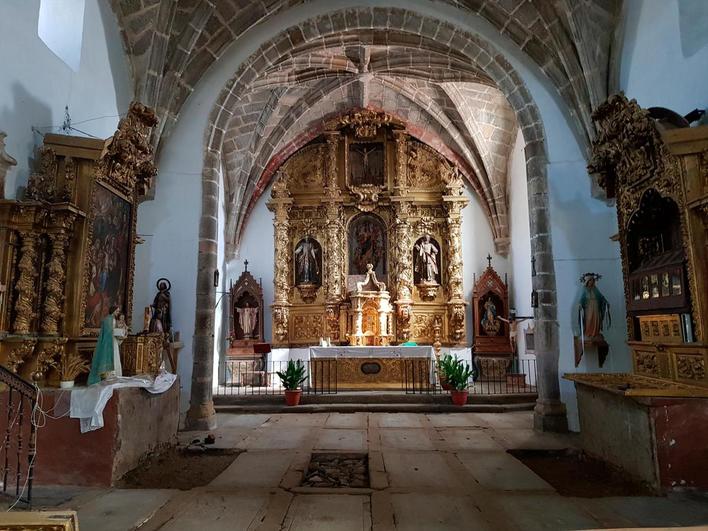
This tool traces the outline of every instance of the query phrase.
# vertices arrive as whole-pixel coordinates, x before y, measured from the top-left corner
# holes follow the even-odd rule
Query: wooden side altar
[[[137,102],[133,102],[114,135],[106,140],[51,134],[46,134],[38,155],[38,165],[30,177],[24,197],[20,200],[0,200],[0,363],[24,377],[41,382],[58,381],[57,362],[64,357],[78,354],[87,361],[91,360],[101,322],[113,306],[121,308],[127,323],[131,322],[138,203],[150,188],[157,171],[149,138],[157,119],[152,110]]]
[[[657,117],[620,93],[598,107],[593,115],[598,129],[589,170],[596,175],[609,198],[616,198],[628,331],[634,374],[574,374],[564,375],[576,385],[582,440],[587,451],[596,454],[660,489],[690,487],[708,489],[708,460],[705,449],[708,444],[708,342],[708,182],[708,126],[690,127],[682,117],[664,109]],[[671,123],[659,118],[672,115]]]

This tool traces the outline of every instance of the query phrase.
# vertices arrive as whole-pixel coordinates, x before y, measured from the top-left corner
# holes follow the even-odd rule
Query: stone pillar
[[[211,430],[217,426],[212,394],[214,339],[214,329],[216,289],[213,284],[214,273],[219,267],[217,250],[218,236],[219,157],[216,152],[208,152],[205,157],[202,179],[202,207],[199,231],[198,265],[196,291],[195,327],[192,346],[193,358],[193,366],[191,387],[190,404],[186,419],[186,429],[191,430]]]
[[[15,286],[16,291],[15,308],[15,317],[12,331],[16,334],[29,334],[32,321],[35,316],[34,307],[36,296],[38,291],[35,284],[37,275],[37,253],[38,235],[29,230],[24,230],[20,232],[21,245],[18,266],[19,274]]]
[[[548,207],[546,167],[547,163],[541,146],[526,144],[529,211],[532,255],[535,260],[536,275],[532,278],[533,288],[537,291],[539,304],[534,310],[535,346],[537,369],[537,387],[538,397],[534,412],[534,427],[540,431],[567,432],[567,418],[565,405],[561,402],[558,365],[559,361],[559,335],[557,317],[556,282],[555,277],[550,230],[550,219]]]

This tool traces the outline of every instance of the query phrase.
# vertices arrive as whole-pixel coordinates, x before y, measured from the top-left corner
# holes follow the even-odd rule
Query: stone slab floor
[[[261,415],[220,415],[216,445],[246,450],[208,486],[187,491],[153,490],[95,490],[82,492],[64,505],[78,509],[81,531],[121,531],[136,529],[147,531],[294,530],[351,531],[372,530],[549,530],[683,526],[708,524],[708,500],[695,496],[604,498],[588,499],[561,497],[552,487],[505,451],[512,448],[552,449],[573,446],[574,437],[539,434],[531,429],[531,412],[492,414],[475,413],[439,414],[336,413]],[[298,487],[312,451],[369,452],[371,488],[345,490]],[[204,434],[185,432],[179,435],[185,442]]]

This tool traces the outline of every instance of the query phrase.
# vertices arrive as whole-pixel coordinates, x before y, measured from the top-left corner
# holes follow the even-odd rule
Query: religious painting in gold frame
[[[386,229],[385,224],[381,218],[374,214],[364,213],[354,217],[350,223],[348,233],[349,259],[349,275],[361,275],[366,274],[368,264],[372,264],[378,280],[384,279],[387,272],[387,254]]]
[[[129,323],[131,310],[134,240],[135,225],[134,214],[134,203],[107,183],[97,180],[93,185],[88,223],[87,244],[84,262],[81,313],[82,335],[97,335],[103,318],[108,314],[109,308],[115,305],[121,308]]]

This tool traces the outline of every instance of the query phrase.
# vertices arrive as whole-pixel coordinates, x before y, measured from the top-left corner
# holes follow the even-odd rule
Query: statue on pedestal
[[[240,325],[244,335],[244,339],[251,339],[256,328],[258,309],[257,307],[250,307],[247,302],[245,306],[246,307],[236,308]]]
[[[596,283],[602,276],[595,273],[584,273],[579,280],[584,285],[580,292],[577,305],[579,334],[574,336],[575,366],[577,367],[581,361],[586,345],[592,345],[598,348],[599,366],[602,367],[609,351],[609,345],[602,334],[603,326],[611,327],[611,319],[609,303],[597,287]]]
[[[121,311],[119,307],[115,306],[110,308],[109,313],[102,321],[100,331],[92,360],[91,370],[89,375],[88,384],[91,385],[99,382],[103,379],[109,379],[122,376],[122,369],[120,355],[120,343],[127,337],[127,327]]]
[[[165,278],[160,278],[156,284],[158,291],[153,301],[152,308],[152,316],[148,328],[149,332],[157,332],[170,334],[172,329],[171,322],[171,296],[170,294],[171,284],[169,280]]]

